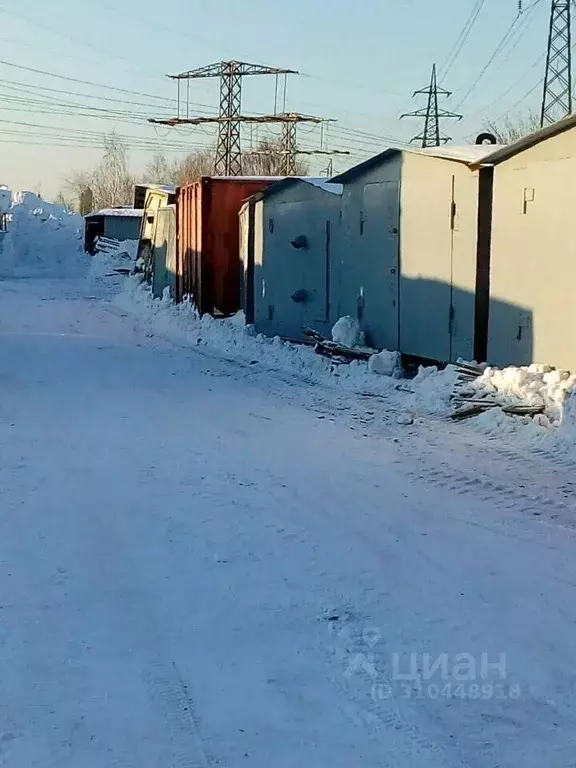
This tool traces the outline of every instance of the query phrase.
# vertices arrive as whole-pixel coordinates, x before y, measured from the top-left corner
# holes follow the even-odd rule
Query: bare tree
[[[148,164],[144,172],[143,181],[152,184],[165,184],[174,183],[175,169],[175,165],[170,163],[164,154],[159,153],[154,155],[152,159]]]
[[[77,206],[72,199],[65,194],[62,189],[56,196],[55,202],[60,205],[64,208],[68,210],[75,210]]]
[[[113,133],[104,138],[104,154],[100,163],[93,172],[84,172],[74,171],[65,180],[61,192],[62,198],[68,201],[72,205],[74,210],[79,210],[81,196],[86,188],[90,187],[93,192],[93,203],[95,210],[110,207],[127,206],[132,203],[135,180],[129,169],[128,151],[125,144],[121,138]]]
[[[130,205],[133,200],[135,180],[129,169],[128,153],[125,143],[116,134],[112,133],[104,139],[105,149],[103,159],[93,174],[91,180],[95,206],[99,208],[125,206]]]
[[[535,131],[540,128],[540,121],[538,117],[533,111],[526,115],[515,118],[507,117],[501,121],[487,121],[485,125],[486,130],[494,135],[499,144],[510,144]]]
[[[79,211],[81,197],[87,187],[91,188],[93,195],[93,205],[95,210],[109,207],[126,206],[132,204],[135,179],[129,168],[129,160],[126,146],[120,137],[113,133],[105,137],[105,150],[102,160],[93,172],[74,171],[66,178],[58,200],[73,210]],[[213,173],[215,151],[213,147],[207,147],[190,153],[182,158],[171,162],[161,153],[155,154],[147,165],[143,175],[143,180],[148,183],[159,184],[173,184],[181,186]],[[244,174],[256,176],[283,176],[283,164],[284,158],[279,139],[262,139],[254,151],[244,153],[243,160]],[[308,173],[308,163],[300,160],[297,164],[297,175],[304,176]]]
[[[65,180],[62,188],[58,196],[58,202],[73,211],[80,212],[81,198],[85,189],[91,185],[91,174],[86,172],[82,172],[74,171]]]
[[[284,156],[281,150],[281,142],[277,139],[265,139],[260,140],[256,150],[244,154],[243,159],[243,169],[245,174],[259,176],[283,176]],[[306,176],[310,170],[307,162],[302,160],[297,160],[296,167],[296,176]]]
[[[193,152],[187,155],[182,159],[174,164],[174,183],[180,186],[195,181],[201,177],[213,174],[214,164],[214,151],[211,147]]]

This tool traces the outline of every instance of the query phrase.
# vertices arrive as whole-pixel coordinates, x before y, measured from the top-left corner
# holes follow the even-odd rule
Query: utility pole
[[[540,125],[544,127],[571,114],[573,104],[572,93],[571,18],[571,0],[552,0],[549,29],[544,87],[543,93]]]
[[[301,123],[321,124],[328,121],[324,118],[294,113],[279,113],[271,115],[256,115],[252,116],[238,115],[231,118],[226,116],[218,117],[201,117],[183,118],[179,117],[162,119],[149,119],[149,123],[165,125],[173,127],[181,125],[197,126],[216,123],[220,126],[235,122],[239,125],[246,123],[251,125],[266,124],[280,124],[282,128],[281,145],[280,152],[282,156],[282,168],[281,175],[290,176],[296,175],[296,155],[349,155],[348,151],[308,150],[301,150],[297,148],[296,137],[297,125]],[[222,169],[218,163],[220,158],[219,151],[217,149],[215,168],[215,175],[241,175],[241,155],[237,156],[239,161],[234,163],[232,169],[240,169],[240,173],[231,173]],[[269,151],[262,152],[256,150],[251,154],[273,154]]]
[[[427,107],[408,113],[402,114],[401,119],[407,117],[417,117],[424,118],[424,128],[422,133],[411,139],[411,143],[419,142],[423,148],[439,146],[451,140],[450,137],[442,135],[440,127],[440,120],[451,118],[461,120],[461,115],[439,108],[439,96],[449,97],[452,93],[440,87],[437,82],[436,64],[433,64],[430,85],[426,88],[414,92],[413,97],[424,95],[428,96]]]
[[[323,174],[324,174],[329,178],[331,178],[334,174],[334,165],[333,160],[331,157],[328,162],[328,167],[324,170]]]
[[[180,82],[206,78],[220,78],[220,104],[218,117],[203,122],[217,122],[219,129],[213,174],[235,176],[242,174],[241,157],[241,145],[240,124],[246,119],[241,116],[242,79],[247,76],[265,75],[298,74],[293,70],[274,68],[237,61],[224,61],[169,77],[178,82],[178,117],[170,121],[153,120],[149,122],[172,125],[196,124],[189,119],[189,90],[187,95],[186,110],[186,117],[181,117]]]
[[[297,168],[296,169],[297,152],[296,129],[297,131],[296,122],[286,122],[282,124],[282,131],[280,145],[282,156],[282,175],[289,176],[296,176]]]

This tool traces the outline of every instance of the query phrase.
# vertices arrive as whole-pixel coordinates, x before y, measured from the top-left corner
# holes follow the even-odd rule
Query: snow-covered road
[[[456,768],[567,768],[576,755],[576,620],[573,611],[576,575],[572,466],[554,466],[544,457],[518,458],[511,449],[450,426],[442,435],[434,425],[411,430],[385,418],[386,405],[318,391],[303,382],[147,337],[132,319],[96,300],[82,281],[28,280],[0,281],[0,764],[16,768],[200,768],[211,766],[267,768]]]

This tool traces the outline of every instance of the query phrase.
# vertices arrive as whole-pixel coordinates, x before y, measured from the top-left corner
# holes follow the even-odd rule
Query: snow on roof
[[[129,218],[142,218],[144,211],[140,209],[126,208],[109,208],[107,209],[103,209],[99,211],[88,214],[88,216],[122,217]]]
[[[421,148],[407,149],[406,151],[419,154],[424,154],[439,158],[453,160],[468,163],[479,163],[485,158],[502,148],[501,145],[485,144],[480,145],[448,146]]]
[[[343,185],[341,184],[331,182],[325,178],[303,177],[297,177],[301,181],[310,184],[332,194],[338,195],[342,195],[343,191]]]
[[[326,192],[336,195],[342,195],[343,191],[343,184],[335,183],[324,177],[314,177],[290,176],[288,177],[281,177],[275,180],[275,183],[253,195],[252,198],[256,200],[263,199],[282,191],[287,187],[297,182],[309,184]]]
[[[269,181],[274,182],[283,180],[286,176],[211,176],[207,178],[212,178],[216,180],[225,180],[242,182],[243,181]]]
[[[176,185],[170,184],[157,184],[141,183],[134,185],[140,188],[161,191],[165,192],[169,194],[175,194],[177,189]]]

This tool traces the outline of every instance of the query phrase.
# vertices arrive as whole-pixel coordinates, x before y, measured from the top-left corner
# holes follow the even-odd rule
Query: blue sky
[[[442,68],[477,0],[346,0],[243,0],[174,0],[163,4],[149,0],[52,0],[23,0],[17,5],[0,0],[0,61],[123,89],[129,93],[59,79],[0,63],[0,149],[3,170],[0,182],[19,188],[39,189],[48,197],[54,195],[71,169],[90,169],[100,157],[99,136],[113,129],[129,138],[133,170],[140,171],[156,147],[167,141],[171,156],[187,146],[197,146],[211,141],[209,129],[168,131],[147,125],[144,117],[172,114],[177,86],[163,76],[231,58],[299,70],[301,75],[288,80],[287,109],[337,119],[326,131],[331,148],[351,150],[351,160],[334,160],[338,170],[386,147],[392,140],[407,141],[422,128],[417,120],[398,121],[399,114],[424,105],[411,97],[414,90],[426,86],[434,60]],[[518,14],[518,0],[484,0],[477,22],[443,84],[455,93],[443,106],[464,113],[465,120],[444,126],[457,143],[478,134],[487,118],[522,115],[539,104],[550,0],[524,0],[525,12],[513,28],[513,35],[468,95],[469,91]],[[269,112],[273,110],[275,78],[247,78],[244,89],[244,107],[246,111]],[[205,114],[217,108],[218,82],[206,80],[192,83],[190,100]],[[305,127],[298,136],[304,148],[319,147],[320,131]],[[327,164],[324,159],[316,163],[315,171]]]

